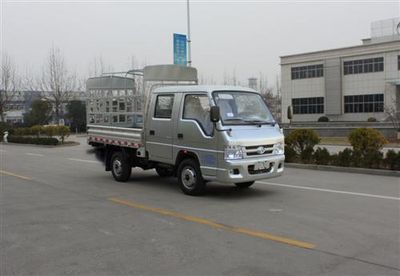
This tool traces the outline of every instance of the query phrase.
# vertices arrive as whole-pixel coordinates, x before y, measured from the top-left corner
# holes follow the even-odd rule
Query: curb
[[[17,143],[7,142],[9,143],[0,142],[0,145],[7,145],[20,146],[24,147],[23,146],[37,147],[42,148],[60,148],[76,146],[80,145],[80,143],[75,141],[73,141],[73,143],[62,144],[58,145],[43,145],[33,144]]]
[[[350,167],[342,167],[334,166],[320,165],[310,164],[290,163],[285,163],[285,167],[289,168],[308,169],[315,170],[340,172],[353,173],[372,175],[388,176],[393,177],[400,177],[400,171],[391,170],[377,169],[360,168]]]

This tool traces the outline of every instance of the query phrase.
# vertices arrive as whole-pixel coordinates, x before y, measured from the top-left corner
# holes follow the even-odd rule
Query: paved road
[[[0,158],[1,264],[1,275],[400,275],[400,184],[398,178],[357,174],[288,169],[283,177],[258,182],[252,189],[243,191],[231,186],[211,183],[204,197],[191,197],[183,195],[178,188],[174,178],[161,179],[152,171],[134,170],[131,180],[126,183],[115,183],[82,140],[80,146],[57,148],[49,148],[15,145],[0,145]]]

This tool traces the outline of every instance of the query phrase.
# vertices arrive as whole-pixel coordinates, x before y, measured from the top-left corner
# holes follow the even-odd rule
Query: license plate
[[[261,170],[265,170],[265,169],[269,168],[269,162],[265,161],[266,162],[259,162],[255,163],[254,168],[255,171]]]

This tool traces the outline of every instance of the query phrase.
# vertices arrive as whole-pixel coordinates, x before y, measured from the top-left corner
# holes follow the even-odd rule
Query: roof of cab
[[[247,87],[234,86],[208,85],[181,85],[177,86],[166,86],[157,88],[153,91],[156,93],[168,93],[175,92],[173,93],[179,92],[177,93],[190,92],[203,92],[224,91],[239,91],[254,92],[259,93],[255,90]]]

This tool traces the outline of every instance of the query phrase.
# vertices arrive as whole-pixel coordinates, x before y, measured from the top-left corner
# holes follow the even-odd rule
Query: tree
[[[6,53],[1,56],[1,62],[0,75],[1,79],[0,88],[0,121],[5,121],[5,113],[7,105],[11,102],[16,95],[18,87],[18,83],[16,69],[14,64],[10,58]]]
[[[386,120],[391,122],[393,126],[393,128],[397,130],[398,131],[400,131],[400,113],[397,109],[395,105],[387,105],[384,107],[384,111],[387,116]],[[396,103],[396,100],[392,98],[392,102]]]
[[[37,125],[41,125],[48,124],[52,114],[52,107],[51,103],[45,100],[36,100],[32,102],[32,107],[31,111],[25,114],[24,119],[25,123],[29,126]]]
[[[73,130],[84,131],[86,126],[86,106],[84,102],[83,101],[73,100],[74,101],[70,101],[67,105],[67,119],[70,120],[70,126],[71,130]]]
[[[62,55],[60,49],[53,46],[50,50],[48,56],[47,61],[43,68],[42,77],[40,81],[40,86],[42,90],[45,93],[44,98],[48,99],[53,105],[56,120],[57,124],[63,115],[63,107],[70,99],[74,90],[76,90],[77,84],[77,80],[76,75],[69,72],[65,63]]]

